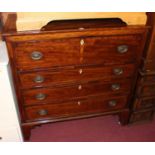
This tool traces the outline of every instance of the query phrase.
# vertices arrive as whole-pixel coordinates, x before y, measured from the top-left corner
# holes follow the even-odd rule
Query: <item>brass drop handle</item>
[[[41,52],[37,51],[33,51],[31,54],[31,59],[34,60],[38,60],[42,59],[43,55]]]
[[[35,84],[36,83],[40,83],[44,82],[44,77],[39,75],[37,75],[34,79]]]
[[[120,84],[112,84],[111,87],[112,90],[115,91],[120,89]]]
[[[126,53],[128,50],[128,46],[126,45],[121,45],[117,47],[117,51],[121,54]]]
[[[123,74],[123,69],[121,68],[115,68],[114,67],[113,72],[115,75],[119,75]]]
[[[117,105],[117,101],[116,100],[112,100],[108,102],[109,106],[111,107],[115,107]]]
[[[44,100],[46,97],[46,95],[42,93],[40,93],[35,96],[37,100]]]
[[[38,113],[40,116],[44,116],[48,114],[48,110],[44,109],[42,109],[38,111]]]

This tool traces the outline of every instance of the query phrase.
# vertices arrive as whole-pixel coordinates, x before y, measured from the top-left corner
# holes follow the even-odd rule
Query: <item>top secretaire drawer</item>
[[[77,65],[98,64],[112,65],[117,64],[121,64],[135,62],[139,56],[141,52],[141,48],[142,40],[141,36],[137,35],[126,35],[124,36],[115,36],[93,37],[88,37],[74,38],[60,39],[48,40],[25,42],[17,43],[15,49],[15,54],[17,67],[22,70],[25,70],[41,68],[47,68],[61,66]]]

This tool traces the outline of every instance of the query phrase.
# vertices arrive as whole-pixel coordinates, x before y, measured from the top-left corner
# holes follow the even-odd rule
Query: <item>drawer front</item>
[[[155,111],[149,110],[144,110],[146,111],[134,112],[131,116],[130,121],[131,123],[143,121],[147,121],[152,120],[154,112]]]
[[[48,118],[54,119],[57,118],[73,116],[91,114],[95,113],[99,113],[121,109],[125,107],[127,103],[127,97],[123,96],[119,97],[112,97],[109,99],[105,98],[101,96],[99,96],[85,100],[82,100],[64,103],[56,104],[51,104],[39,106],[28,107],[25,109],[27,117],[27,120],[36,120]]]
[[[84,64],[102,64],[106,65],[119,64],[125,63],[136,62],[136,59],[139,57],[140,53],[139,49],[141,44],[141,36],[121,36],[99,37],[88,37],[84,39],[63,39],[46,41],[30,42],[21,43],[17,44],[15,48],[16,60],[17,67],[21,70],[33,69],[50,67],[61,66],[75,65]]]
[[[108,83],[100,82],[77,84],[66,86],[46,88],[43,88],[28,90],[23,91],[24,103],[27,105],[43,104],[46,103],[58,101],[69,100],[83,97],[88,96],[92,96],[100,94],[111,94],[122,93],[126,94],[129,93],[131,85],[131,80],[129,79],[125,79],[127,80],[121,80]]]
[[[152,85],[143,85],[139,87],[138,92],[138,96],[142,97],[149,96],[155,96],[155,84],[150,84]]]
[[[141,38],[137,36],[112,36],[108,37],[102,37],[86,38],[85,40],[83,56],[83,62],[87,64],[91,63],[96,64],[118,64],[126,62],[135,62],[141,52],[140,53],[139,48],[141,45]]]
[[[29,69],[43,68],[48,67],[68,65],[79,64],[80,39],[61,39],[59,40],[41,41],[33,42],[29,42],[21,43],[17,44],[15,50],[17,67],[22,70]]]
[[[48,86],[54,84],[67,83],[83,81],[97,80],[100,79],[107,81],[110,81],[117,78],[123,78],[132,77],[135,71],[135,65],[133,64],[128,64],[124,65],[118,65],[107,67],[94,67],[88,68],[84,67],[71,69],[62,69],[55,71],[50,70],[46,71],[33,72],[29,73],[22,73],[20,74],[20,78],[21,86],[24,88],[40,87],[44,86]]]

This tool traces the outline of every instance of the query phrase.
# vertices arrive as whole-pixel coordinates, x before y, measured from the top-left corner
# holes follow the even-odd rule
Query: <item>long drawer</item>
[[[34,72],[22,73],[19,75],[22,88],[27,88],[40,87],[49,86],[53,84],[69,83],[82,81],[86,81],[102,79],[102,80],[109,81],[119,78],[124,78],[131,77],[134,75],[135,69],[135,65],[133,64],[125,64],[123,65],[117,65],[106,67],[101,66],[99,67],[82,67],[67,69],[66,68],[60,69],[55,71],[51,70],[38,71]]]
[[[28,42],[20,43],[16,44],[15,51],[16,62],[18,69],[23,70],[35,69],[40,68],[45,68],[59,66],[66,66],[84,64],[103,64],[108,65],[135,62],[139,56],[140,52],[141,40],[141,36],[137,35],[127,35],[125,36],[118,36],[96,37],[88,37],[79,39],[77,38],[53,40],[39,41]]]
[[[86,96],[93,96],[99,94],[105,94],[109,95],[113,94],[120,93],[128,94],[130,90],[132,81],[131,79],[121,80],[116,80],[113,82],[106,82],[98,81],[87,83],[82,83],[71,85],[62,86],[52,87],[43,88],[33,89],[23,91],[23,93],[24,101],[25,105],[29,105],[40,104],[48,103],[57,100],[66,100],[80,98]]]
[[[126,106],[127,102],[127,97],[125,96],[115,97],[107,98],[109,97],[96,96],[98,97],[93,97],[89,99],[85,100],[83,100],[68,102],[57,104],[52,104],[37,106],[33,106],[25,108],[25,111],[27,116],[27,120],[34,120],[48,119],[48,118],[52,119],[64,117],[69,117],[73,116],[91,114],[96,113],[100,113],[108,111],[112,111],[124,108]]]

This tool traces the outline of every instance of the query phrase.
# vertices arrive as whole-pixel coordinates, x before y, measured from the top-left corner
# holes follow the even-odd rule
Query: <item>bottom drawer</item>
[[[143,121],[148,121],[153,119],[153,115],[154,111],[152,110],[146,110],[144,111],[134,112],[131,116],[130,121],[131,123]]]
[[[125,96],[119,97],[115,97],[107,98],[100,96],[101,97],[97,96],[88,99],[76,101],[74,101],[66,103],[52,104],[37,106],[28,107],[25,109],[27,117],[27,120],[35,120],[48,119],[48,118],[52,119],[64,117],[68,117],[87,114],[99,113],[121,109],[125,107],[127,102],[127,97]]]

